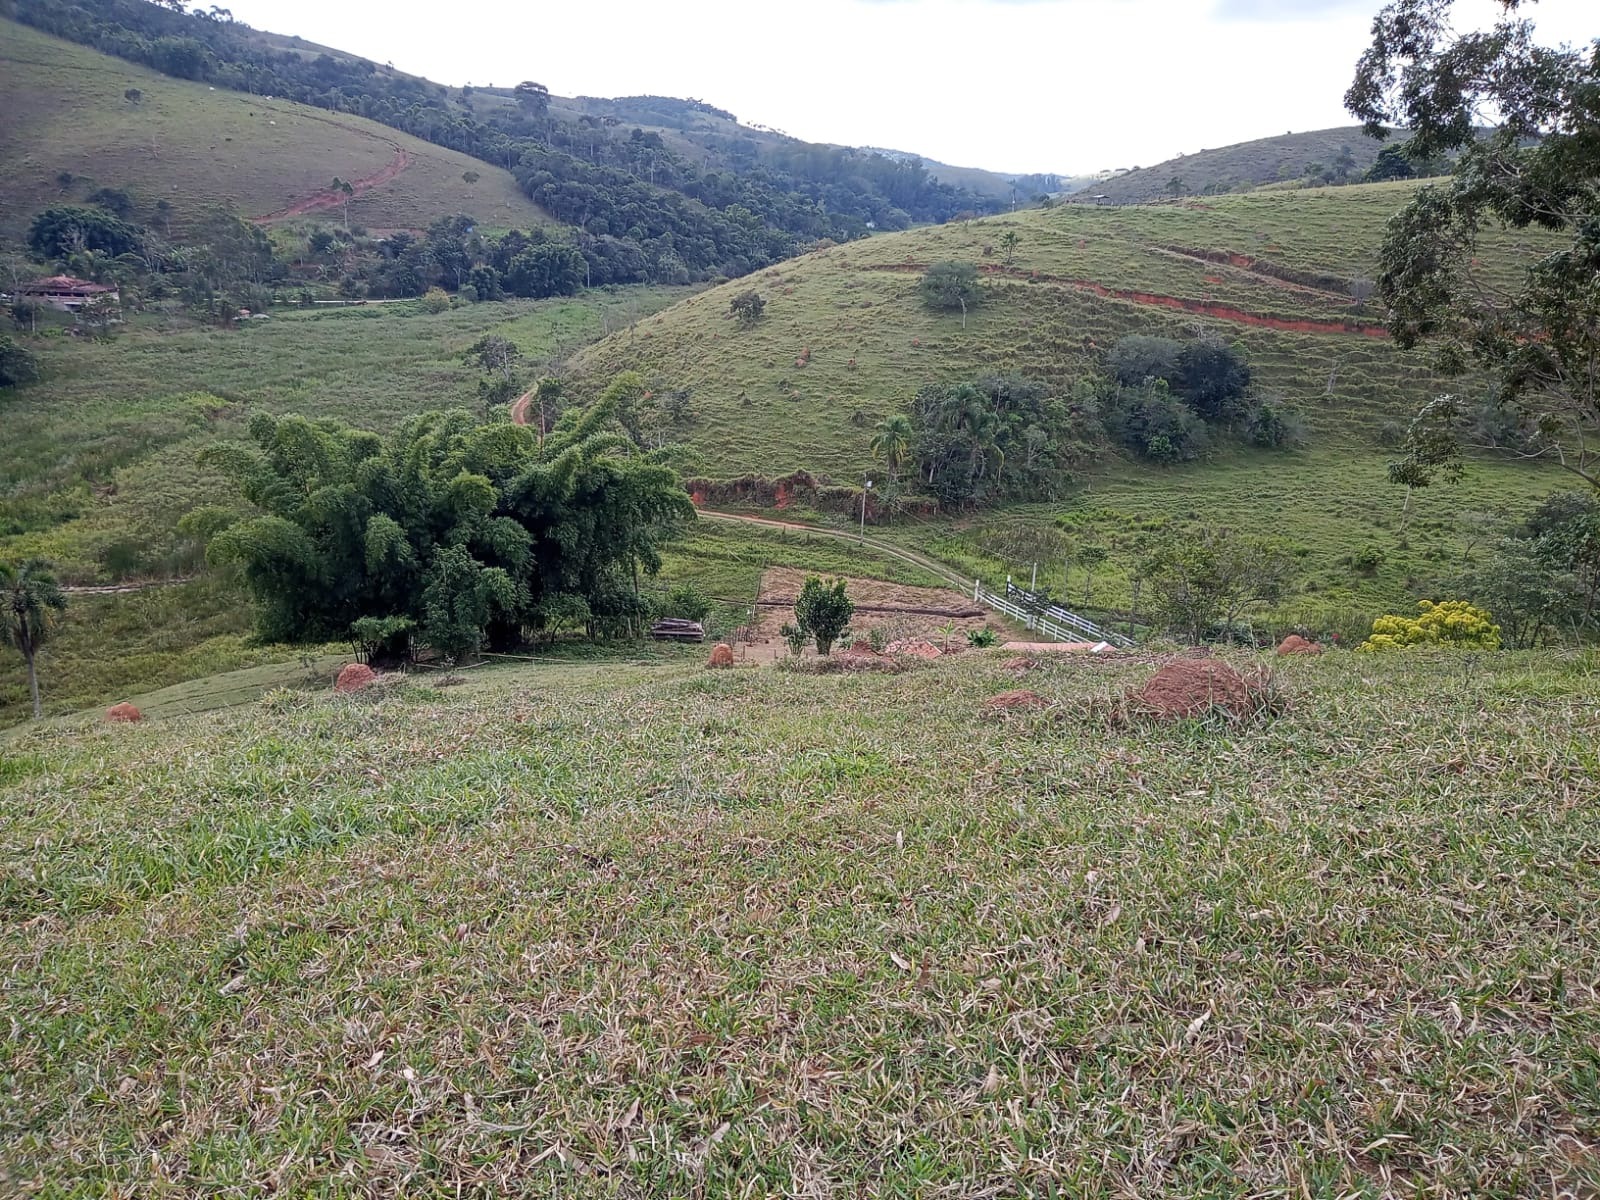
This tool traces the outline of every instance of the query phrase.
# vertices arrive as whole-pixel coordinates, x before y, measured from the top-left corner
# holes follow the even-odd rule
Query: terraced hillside
[[[0,18],[0,158],[7,168],[0,182],[0,237],[18,237],[36,210],[105,187],[127,189],[148,221],[158,200],[171,205],[170,227],[180,234],[186,221],[213,204],[228,203],[254,219],[321,213],[343,220],[342,200],[325,192],[335,175],[357,184],[348,212],[352,222],[375,228],[421,228],[438,217],[466,211],[490,227],[528,226],[547,219],[516,185],[511,173],[359,117],[178,80]],[[74,179],[63,186],[63,171]]]

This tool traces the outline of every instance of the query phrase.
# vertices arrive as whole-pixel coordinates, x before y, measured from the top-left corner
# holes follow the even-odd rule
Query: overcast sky
[[[897,148],[951,163],[1010,172],[1080,172],[1140,165],[1248,139],[1351,123],[1340,102],[1379,0],[562,0],[231,0],[237,20],[351,51],[445,83],[507,86],[531,78],[560,95],[618,96],[644,93],[698,98],[806,140]],[[1600,34],[1600,20],[1584,16],[1594,0],[1545,0],[1532,9],[1543,40],[1576,42]],[[1492,0],[1460,0],[1460,16],[1487,15]]]

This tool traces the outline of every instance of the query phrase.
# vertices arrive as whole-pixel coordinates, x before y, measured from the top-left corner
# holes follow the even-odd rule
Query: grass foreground
[[[1270,724],[1113,727],[1093,702],[1146,678],[1150,660],[1062,660],[1026,677],[1052,709],[999,720],[978,715],[986,696],[1018,685],[997,653],[970,654],[898,676],[803,677],[775,669],[707,673],[690,651],[637,662],[558,663],[474,673],[446,691],[410,682],[355,696],[275,691],[253,706],[133,726],[26,732],[0,748],[0,1190],[49,1196],[868,1195],[1589,1195],[1600,1185],[1600,859],[1600,678],[1593,656],[1333,654],[1277,667],[1288,711]]]

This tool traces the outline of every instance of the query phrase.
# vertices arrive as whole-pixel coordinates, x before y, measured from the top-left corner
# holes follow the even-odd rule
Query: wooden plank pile
[[[702,623],[676,618],[668,618],[656,621],[651,627],[650,632],[651,637],[656,640],[703,643],[706,637]]]

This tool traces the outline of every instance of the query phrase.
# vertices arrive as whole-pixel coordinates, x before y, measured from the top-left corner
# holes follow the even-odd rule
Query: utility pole
[[[864,528],[868,494],[873,486],[872,480],[866,479],[862,495],[860,526],[860,540],[864,545]]]

